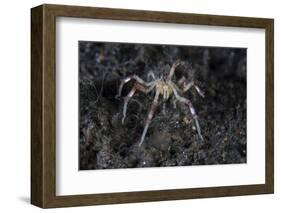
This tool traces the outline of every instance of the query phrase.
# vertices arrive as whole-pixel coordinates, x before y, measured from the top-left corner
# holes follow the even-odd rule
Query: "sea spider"
[[[203,137],[201,131],[198,120],[198,116],[190,100],[186,98],[181,96],[183,94],[188,91],[193,86],[198,93],[198,94],[204,98],[204,94],[199,87],[195,84],[193,80],[189,81],[183,76],[177,83],[172,82],[172,78],[176,69],[180,65],[184,65],[184,63],[180,61],[176,61],[172,66],[168,74],[167,75],[163,74],[157,79],[152,71],[148,74],[153,80],[149,82],[146,82],[136,75],[129,76],[121,80],[121,83],[116,97],[120,97],[124,84],[132,80],[136,80],[133,87],[124,99],[123,113],[122,124],[123,124],[126,117],[127,107],[129,100],[132,98],[136,91],[140,91],[146,94],[150,93],[155,88],[155,94],[154,99],[150,107],[146,120],[145,125],[139,144],[141,146],[145,138],[146,134],[155,112],[159,100],[160,94],[165,102],[174,94],[175,99],[180,102],[188,106],[196,126],[197,132],[199,137],[203,142]]]

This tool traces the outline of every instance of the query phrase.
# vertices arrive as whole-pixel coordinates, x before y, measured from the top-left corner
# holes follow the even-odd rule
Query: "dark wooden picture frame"
[[[31,203],[37,206],[45,208],[89,205],[125,203],[200,198],[260,194],[274,193],[274,19],[240,17],[178,13],[115,9],[71,6],[55,5],[42,5],[31,9],[31,113],[31,196]],[[170,23],[202,25],[238,27],[257,28],[265,29],[266,39],[266,59],[266,121],[265,154],[266,158],[265,169],[265,184],[228,186],[201,188],[131,192],[59,196],[56,195],[56,83],[56,70],[55,66],[56,62],[56,17],[69,17],[102,19]]]

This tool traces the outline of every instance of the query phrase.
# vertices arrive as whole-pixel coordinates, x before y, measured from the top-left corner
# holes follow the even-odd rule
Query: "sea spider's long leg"
[[[149,88],[145,88],[145,87],[137,83],[135,83],[135,84],[131,90],[128,94],[124,99],[123,114],[122,120],[121,122],[123,125],[126,117],[127,107],[129,101],[133,96],[137,90],[138,90],[146,94],[150,92],[155,86],[155,84],[151,85]]]
[[[142,92],[146,94],[147,94],[152,91],[153,87],[154,88],[156,84],[155,82],[151,82],[150,86],[147,88],[139,84],[137,84],[137,89]]]
[[[204,93],[198,86],[194,84],[194,86],[197,92],[200,96],[204,98],[205,97]]]
[[[197,115],[195,110],[190,100],[189,100],[185,98],[180,96],[174,87],[173,90],[175,96],[177,100],[187,105],[188,105],[189,108],[192,116],[195,122],[195,124],[197,131],[198,134],[200,139],[203,141],[204,140],[202,135],[201,132],[201,131],[198,119],[198,115]]]
[[[139,77],[137,75],[134,75],[127,77],[123,79],[122,79],[121,83],[119,87],[118,94],[116,96],[117,98],[121,96],[122,91],[124,84],[132,80],[134,80],[138,83],[142,85],[144,85],[148,87],[152,85],[153,82],[154,84],[153,80],[152,82],[148,82],[148,83],[144,81]]]
[[[124,124],[124,121],[126,117],[127,107],[128,103],[131,98],[135,93],[137,89],[136,84],[134,86],[128,94],[124,99],[123,114],[122,120],[121,123]]]
[[[193,80],[189,82],[188,83],[185,77],[182,77],[178,82],[179,87],[180,86],[183,85],[183,90],[182,88],[183,92],[189,91],[188,90],[192,87],[194,87],[197,92],[200,96],[204,98],[205,96],[202,90],[195,84]]]
[[[183,65],[184,63],[178,60],[178,61],[175,62],[172,66],[170,70],[170,72],[168,76],[168,80],[171,80],[175,72],[175,70],[179,65]]]
[[[157,90],[156,89],[156,93],[153,101],[150,107],[147,117],[145,124],[145,126],[139,143],[139,146],[141,146],[143,142],[147,132],[149,126],[153,117],[154,113],[155,113],[158,102],[160,92]]]
[[[149,78],[152,78],[155,82],[156,78],[153,72],[151,71],[150,71],[147,76],[149,80]]]

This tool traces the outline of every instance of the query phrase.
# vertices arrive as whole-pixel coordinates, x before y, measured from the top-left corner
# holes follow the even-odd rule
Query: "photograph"
[[[31,108],[30,185],[30,203],[41,208],[50,208],[162,201],[267,194],[274,194],[274,24],[274,18],[259,15],[245,16],[241,13],[225,15],[219,15],[214,6],[211,13],[191,13],[184,11],[134,9],[69,5],[43,4],[31,8],[30,39],[31,44],[30,65]]]
[[[247,136],[246,132],[247,116],[246,98],[247,48],[171,45],[161,44],[119,43],[108,42],[79,41],[79,66],[78,70],[79,84],[79,170],[156,167],[231,164],[247,163]]]

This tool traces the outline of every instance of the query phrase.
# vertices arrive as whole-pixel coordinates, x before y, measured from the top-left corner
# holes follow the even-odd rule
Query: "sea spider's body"
[[[168,100],[171,95],[173,92],[173,87],[172,82],[165,82],[162,80],[157,80],[156,83],[156,90],[158,90],[160,94],[161,95],[162,95],[164,100]]]
[[[123,124],[126,117],[127,107],[129,101],[133,96],[137,90],[138,90],[146,94],[150,93],[155,88],[155,94],[154,99],[150,107],[143,132],[140,140],[139,145],[141,145],[145,138],[147,131],[152,119],[154,114],[160,97],[162,96],[163,100],[166,101],[173,95],[175,96],[176,100],[188,106],[190,110],[192,116],[195,122],[196,129],[199,136],[202,141],[203,139],[198,121],[198,117],[194,108],[190,100],[180,96],[187,91],[192,87],[194,87],[200,96],[204,97],[204,94],[194,82],[193,80],[189,82],[183,76],[176,84],[172,80],[176,67],[183,64],[182,62],[178,61],[173,64],[168,75],[166,76],[163,75],[158,78],[157,79],[151,71],[148,75],[153,78],[153,81],[147,82],[143,81],[141,78],[136,75],[130,76],[123,79],[120,85],[117,97],[121,96],[122,89],[124,84],[132,80],[135,80],[135,84],[129,93],[125,98],[123,110],[123,114],[122,123]]]

